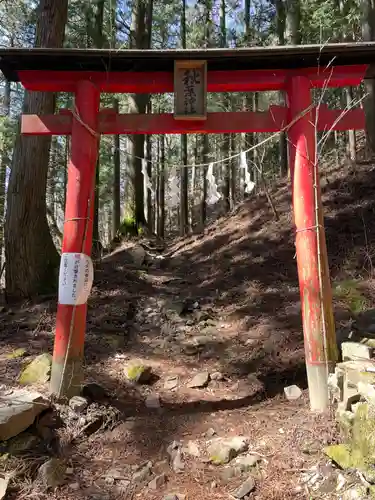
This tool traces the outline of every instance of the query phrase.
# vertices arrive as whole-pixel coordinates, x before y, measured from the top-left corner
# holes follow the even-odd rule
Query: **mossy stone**
[[[151,367],[144,365],[141,363],[133,363],[126,368],[125,372],[127,377],[129,381],[142,384],[144,383],[148,383],[150,380],[152,372],[151,371]]]
[[[353,462],[352,451],[350,446],[345,444],[338,444],[336,445],[331,445],[324,448],[325,454],[333,461],[343,469],[353,468]]]
[[[7,354],[7,359],[15,359],[23,357],[27,354],[27,352],[25,348],[18,348],[11,352],[12,353]]]
[[[347,432],[347,442],[343,444],[334,445],[326,447],[324,451],[329,457],[343,469],[356,469],[364,472],[371,471],[375,460],[375,411],[366,403],[360,403],[357,408],[355,414],[351,421],[351,425],[350,432]],[[350,423],[346,422],[349,430]]]
[[[19,379],[20,384],[24,385],[42,383],[46,383],[50,378],[51,369],[52,363],[52,355],[45,353],[36,357],[22,372]]]

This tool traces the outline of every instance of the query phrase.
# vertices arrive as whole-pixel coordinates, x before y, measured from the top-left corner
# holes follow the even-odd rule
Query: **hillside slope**
[[[130,245],[126,245],[104,259],[96,274],[95,286],[89,304],[86,349],[86,379],[102,384],[110,395],[104,406],[116,412],[117,420],[110,428],[98,430],[89,437],[69,443],[69,458],[74,466],[67,485],[55,493],[55,498],[70,500],[86,498],[143,498],[147,500],[161,500],[168,494],[177,493],[188,500],[227,499],[249,474],[210,464],[206,457],[206,448],[212,437],[246,436],[249,449],[257,464],[250,474],[255,480],[254,493],[248,498],[262,500],[306,498],[306,492],[301,481],[301,471],[326,462],[321,453],[322,446],[336,440],[335,426],[329,418],[313,415],[309,410],[303,354],[303,345],[289,188],[282,182],[270,193],[280,217],[275,221],[266,197],[260,194],[242,204],[234,212],[210,225],[202,234],[174,241],[161,258],[144,255],[149,262],[145,263],[139,246],[135,263]],[[375,165],[347,166],[326,170],[322,176],[329,257],[333,279],[338,283],[356,280],[354,300],[352,292],[336,294],[335,309],[338,324],[344,323],[356,309],[372,305],[372,262],[375,246]],[[1,343],[0,372],[3,385],[15,386],[23,361],[7,356],[17,347],[26,347],[29,360],[42,351],[52,350],[56,302],[28,304],[18,310],[4,310],[0,325]],[[144,384],[130,383],[126,375],[128,367],[134,364],[150,367],[153,376]],[[156,490],[148,475],[141,484],[134,480],[134,471],[148,461],[152,462],[152,473],[159,477]],[[303,393],[299,400],[287,401],[283,387],[297,383]],[[183,463],[176,465],[176,452]],[[333,492],[323,498],[338,498]],[[68,425],[64,439],[72,432]],[[191,383],[196,374],[201,380]]]

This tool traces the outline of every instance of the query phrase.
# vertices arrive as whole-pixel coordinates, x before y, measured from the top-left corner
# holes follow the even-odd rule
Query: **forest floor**
[[[125,245],[104,258],[96,272],[93,292],[89,302],[85,358],[86,380],[102,385],[110,395],[96,407],[106,407],[114,420],[89,436],[71,441],[68,454],[70,473],[67,484],[46,497],[60,500],[133,498],[163,500],[169,493],[188,500],[229,499],[248,476],[228,473],[228,467],[213,465],[206,458],[206,447],[213,438],[246,437],[250,453],[258,458],[254,470],[255,488],[248,499],[273,500],[310,498],[301,478],[311,467],[328,464],[321,449],[338,438],[333,418],[313,414],[309,409],[304,363],[304,356],[289,188],[282,182],[270,192],[280,217],[276,222],[265,195],[261,193],[242,204],[231,214],[214,222],[201,234],[173,241],[161,258],[154,256],[150,265],[136,265],[131,258],[131,245]],[[327,240],[333,281],[357,279],[364,307],[374,302],[372,275],[372,258],[375,251],[375,165],[345,165],[324,171],[322,178]],[[4,387],[15,387],[23,364],[42,352],[52,352],[56,303],[49,301],[11,309],[4,307],[0,321],[0,380]],[[147,384],[132,384],[126,378],[126,367],[135,362],[152,367],[152,377]],[[335,311],[338,328],[348,322],[353,313],[345,299],[335,298]],[[296,383],[302,390],[302,396],[293,402],[286,399],[283,388]],[[146,470],[148,461],[152,463],[152,477],[145,474],[144,483],[134,486],[134,472]],[[205,378],[208,372],[212,380],[198,388],[188,387],[196,373]],[[22,346],[27,350],[26,358],[9,359],[9,354]],[[180,452],[180,464],[170,458]],[[148,484],[155,475],[159,478],[154,484]],[[48,391],[48,384],[37,389]]]

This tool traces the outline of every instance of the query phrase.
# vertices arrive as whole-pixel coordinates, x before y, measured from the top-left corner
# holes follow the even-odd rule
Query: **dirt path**
[[[66,485],[45,497],[59,500],[137,498],[149,500],[178,499],[193,500],[230,499],[238,487],[251,477],[254,483],[248,498],[262,500],[310,498],[308,488],[300,482],[309,467],[328,464],[322,453],[323,446],[336,440],[336,428],[331,418],[315,416],[309,411],[307,396],[301,323],[288,189],[281,184],[272,195],[281,217],[275,222],[266,201],[261,195],[243,205],[228,217],[220,219],[199,235],[175,242],[162,258],[153,257],[150,264],[134,263],[128,248],[124,247],[105,258],[95,274],[95,285],[89,305],[85,359],[87,381],[99,383],[110,395],[101,408],[112,408],[117,420],[110,428],[100,430],[68,447],[69,478]],[[373,192],[371,182],[375,169],[358,167],[325,174],[324,200],[328,209],[327,228],[328,244],[334,277],[364,274],[369,261],[375,230],[372,230],[374,202],[367,202],[362,195]],[[0,317],[0,375],[3,386],[15,386],[22,365],[41,353],[52,351],[56,303],[52,300],[35,305],[27,304],[13,310],[5,308]],[[251,470],[239,472],[234,458],[228,466],[211,464],[207,450],[213,439],[226,439],[244,437],[248,450],[240,453],[240,457],[257,457]],[[133,363],[151,368],[152,376],[146,385],[130,383],[125,372]],[[297,401],[287,401],[283,388],[296,383],[302,390],[302,395]],[[8,354],[20,347],[26,348],[27,357],[9,359]],[[336,317],[345,320],[349,314],[336,306]],[[195,375],[201,376],[200,387],[190,387]],[[328,486],[323,498],[338,498]],[[368,300],[374,300],[373,286]],[[363,200],[363,207],[358,207],[358,199]],[[175,463],[176,453],[181,463]]]
[[[255,281],[248,283],[245,290],[241,281],[228,280],[224,288],[207,287],[207,281],[213,276],[199,253],[195,257],[186,250],[164,260],[158,260],[150,267],[131,268],[127,251],[120,251],[104,260],[96,275],[96,285],[89,310],[86,357],[87,380],[99,383],[111,395],[105,404],[116,408],[118,420],[113,428],[101,430],[69,447],[68,458],[71,468],[68,484],[54,493],[58,500],[133,498],[161,500],[173,492],[188,500],[229,499],[250,475],[256,480],[250,499],[268,499],[307,498],[300,484],[302,471],[321,461],[321,448],[335,439],[334,426],[330,420],[312,415],[308,408],[303,362],[303,350],[298,318],[297,290],[292,289],[286,303],[275,300],[274,307],[288,310],[271,314],[262,307],[261,286]],[[0,363],[3,383],[14,386],[23,361],[5,357],[16,347],[25,346],[30,357],[52,348],[55,305],[47,302],[43,305],[27,306],[21,310],[5,312],[3,316],[3,348]],[[246,437],[247,455],[258,457],[253,468],[240,474],[236,467],[210,464],[206,450],[212,439],[236,437]],[[145,385],[129,383],[125,368],[134,363],[152,368],[152,379]],[[284,397],[283,387],[296,383],[304,392],[299,400],[291,402]],[[149,461],[152,465],[152,475],[135,485],[132,478]],[[176,468],[167,449],[174,442],[181,454],[182,466]],[[188,387],[196,374],[211,378],[199,387]],[[250,309],[240,316],[237,311],[245,302]],[[148,485],[155,475],[159,479],[156,485]],[[10,320],[14,330],[12,337],[8,334]]]

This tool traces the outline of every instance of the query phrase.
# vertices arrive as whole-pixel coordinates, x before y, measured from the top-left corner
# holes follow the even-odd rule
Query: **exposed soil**
[[[256,488],[249,498],[261,500],[309,498],[299,483],[304,470],[325,460],[321,452],[323,446],[337,439],[335,425],[330,417],[313,415],[309,410],[294,246],[288,186],[281,183],[270,193],[280,217],[276,222],[265,195],[261,193],[211,225],[201,234],[174,241],[166,250],[165,257],[139,269],[132,265],[126,245],[104,259],[96,271],[95,286],[89,304],[85,361],[87,380],[101,384],[111,394],[107,404],[119,410],[119,420],[112,428],[100,431],[68,448],[73,471],[67,485],[47,497],[68,500],[88,498],[136,498],[160,500],[168,493],[186,494],[186,500],[229,499],[233,491],[247,476],[221,481],[221,466],[213,466],[200,458],[184,457],[185,469],[176,474],[168,464],[167,448],[174,440],[186,443],[190,440],[207,441],[205,434],[211,427],[219,436],[246,436],[250,438],[250,450],[259,453],[262,459],[256,470]],[[375,250],[375,165],[348,165],[329,169],[322,174],[328,249],[333,280],[353,277],[362,280],[363,293],[373,302],[372,260]],[[15,386],[22,364],[37,354],[52,351],[56,302],[52,300],[37,304],[25,304],[12,310],[4,307],[0,320],[0,381],[5,386]],[[117,484],[105,479],[109,470],[121,471],[126,480],[138,465],[151,461],[155,473],[166,473],[168,481],[154,492],[145,487],[120,492]],[[152,367],[154,378],[150,385],[131,385],[126,380],[124,368],[131,360],[139,360]],[[212,380],[205,389],[187,388],[187,382],[200,371],[221,372],[224,380]],[[303,396],[295,402],[286,401],[283,389],[295,383],[303,390]],[[336,302],[335,311],[338,325],[348,320],[350,313],[343,303]],[[159,409],[146,409],[145,400],[148,394],[158,394],[162,403]],[[26,347],[27,358],[8,359],[7,355],[18,347]],[[165,381],[172,376],[178,376],[177,388],[165,389]],[[186,310],[179,314],[169,314],[176,304],[183,304]]]

